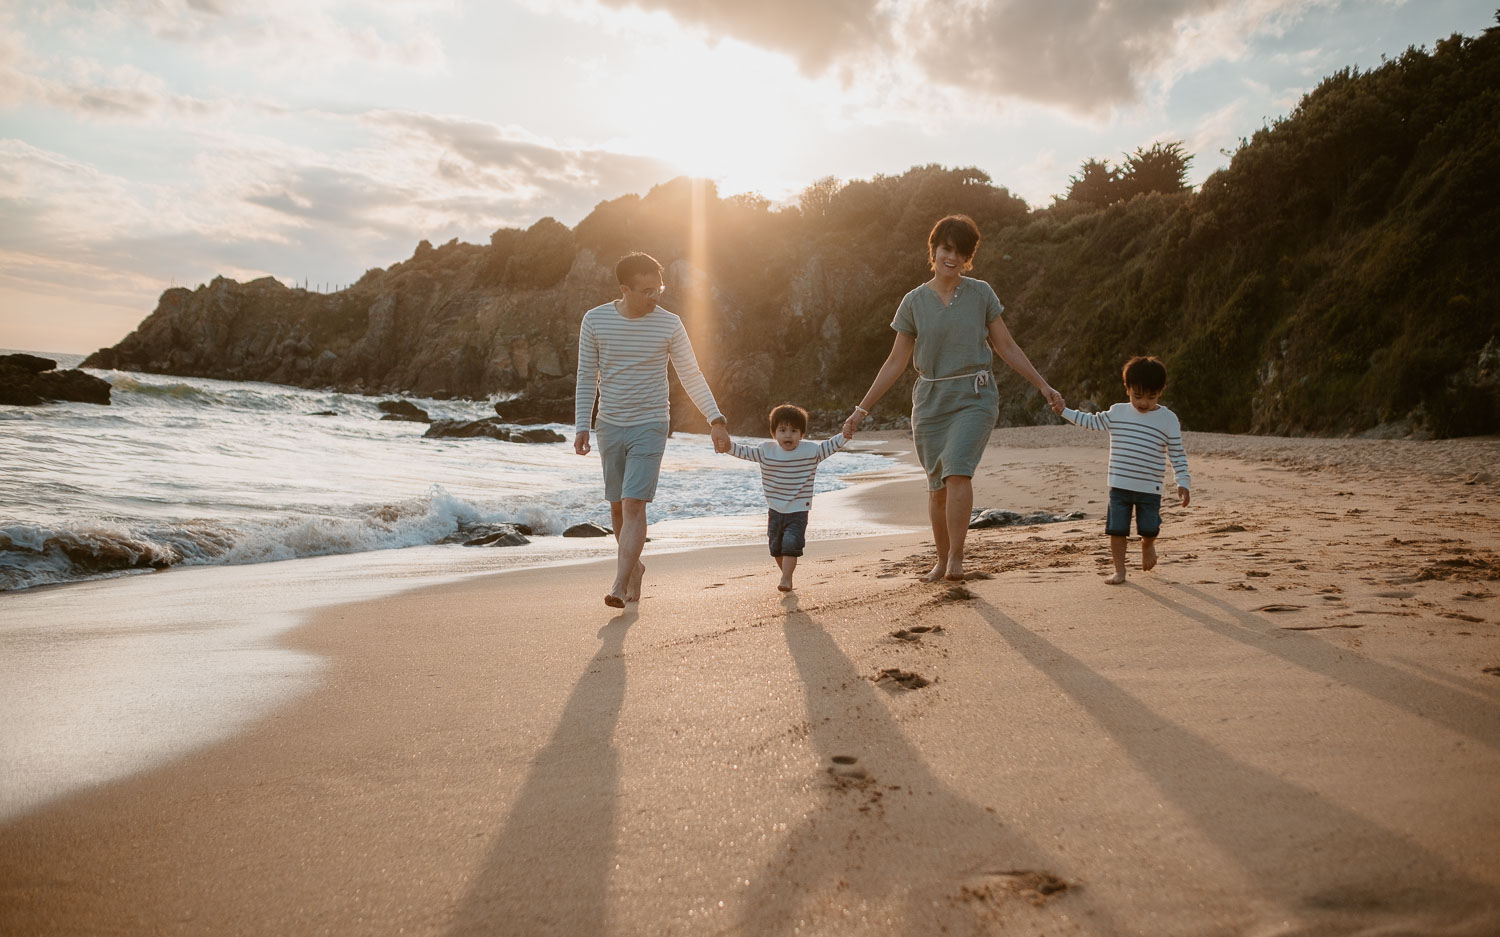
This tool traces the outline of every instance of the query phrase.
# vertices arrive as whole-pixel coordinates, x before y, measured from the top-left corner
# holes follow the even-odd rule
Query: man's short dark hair
[[[770,430],[773,435],[777,427],[781,425],[788,425],[805,435],[808,428],[808,412],[802,408],[789,403],[784,403],[770,410],[769,419]]]
[[[929,235],[929,262],[935,264],[935,253],[938,247],[944,244],[951,245],[965,260],[971,260],[975,254],[980,241],[980,232],[977,225],[968,215],[955,214],[944,217],[935,224]]]
[[[618,284],[628,286],[633,285],[635,277],[639,275],[660,275],[663,270],[662,265],[652,256],[643,252],[631,252],[620,258],[615,267],[615,272]]]
[[[1125,386],[1146,393],[1156,393],[1164,389],[1167,378],[1166,370],[1162,361],[1154,356],[1133,356],[1125,365],[1122,372]]]

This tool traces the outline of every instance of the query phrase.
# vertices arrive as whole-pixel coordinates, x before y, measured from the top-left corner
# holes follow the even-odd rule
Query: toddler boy
[[[1154,543],[1161,526],[1160,505],[1166,456],[1170,455],[1182,507],[1188,506],[1190,499],[1190,477],[1178,417],[1159,403],[1166,384],[1166,368],[1156,357],[1134,356],[1124,365],[1123,378],[1129,403],[1118,403],[1101,413],[1086,413],[1064,407],[1060,400],[1053,405],[1054,412],[1081,427],[1109,432],[1110,450],[1108,470],[1109,500],[1105,530],[1109,537],[1114,573],[1104,581],[1113,585],[1126,582],[1126,544],[1133,512],[1141,542],[1143,572],[1153,569],[1157,560]]]
[[[753,446],[732,441],[729,453],[735,457],[760,464],[763,489],[768,506],[768,537],[770,551],[782,573],[778,589],[783,592],[792,591],[794,570],[805,546],[805,535],[816,473],[817,464],[845,445],[849,437],[841,433],[819,443],[803,439],[808,425],[808,411],[791,404],[782,404],[770,411],[769,422],[772,439]]]

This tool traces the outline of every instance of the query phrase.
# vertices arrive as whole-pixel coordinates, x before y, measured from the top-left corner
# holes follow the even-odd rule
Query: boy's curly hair
[[[1141,356],[1137,355],[1128,360],[1123,369],[1122,376],[1126,386],[1144,393],[1160,392],[1165,387],[1167,375],[1164,363],[1156,356]]]
[[[770,410],[769,419],[770,430],[773,435],[777,427],[781,425],[789,425],[805,435],[808,428],[808,414],[805,409],[789,403],[783,403]]]

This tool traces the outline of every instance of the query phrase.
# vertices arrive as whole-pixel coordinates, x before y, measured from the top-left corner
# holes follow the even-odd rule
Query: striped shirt
[[[667,364],[669,360],[694,404],[710,422],[723,417],[699,366],[681,318],[659,307],[641,318],[624,317],[613,301],[587,311],[580,326],[575,404],[575,432],[589,432],[595,393],[599,396],[598,421],[620,427],[670,422]]]
[[[764,495],[769,507],[781,513],[795,513],[809,510],[814,487],[817,465],[845,445],[848,440],[840,433],[820,443],[804,439],[791,451],[784,450],[776,440],[766,440],[755,447],[732,441],[730,454],[738,458],[760,464]]]
[[[1114,404],[1109,410],[1099,413],[1085,413],[1069,408],[1063,410],[1062,417],[1081,427],[1109,432],[1110,452],[1108,471],[1108,486],[1138,492],[1161,493],[1166,457],[1170,454],[1176,482],[1179,488],[1191,490],[1191,482],[1178,417],[1163,405],[1142,414],[1129,402]]]

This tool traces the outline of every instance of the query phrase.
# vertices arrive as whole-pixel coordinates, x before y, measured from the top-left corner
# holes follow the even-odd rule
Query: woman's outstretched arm
[[[867,392],[843,425],[843,434],[850,437],[856,432],[863,419],[900,377],[909,363],[915,346],[915,337],[907,333],[898,331],[890,353],[878,372]]]
[[[1063,403],[1062,395],[1050,386],[1029,360],[1026,354],[1015,341],[1001,318],[997,317],[988,326],[989,342],[996,354],[1011,368],[1036,387],[1043,395],[1050,406],[1057,406]]]

